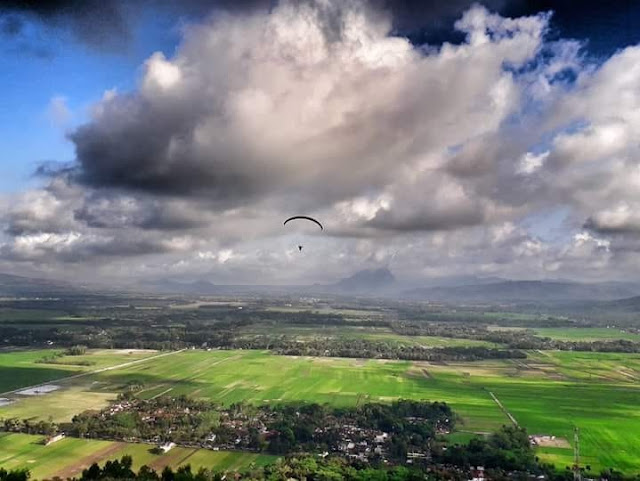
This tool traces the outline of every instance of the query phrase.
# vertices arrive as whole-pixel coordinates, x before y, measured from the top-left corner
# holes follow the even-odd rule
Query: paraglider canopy
[[[298,220],[302,220],[307,222],[316,224],[321,230],[325,230],[324,229],[322,225],[318,220],[308,216],[298,215],[300,216],[293,216],[289,218],[284,221],[283,225],[287,225],[290,221]],[[298,244],[298,248],[301,253],[303,246],[304,245]]]
[[[313,222],[319,226],[322,231],[323,227],[321,223],[317,220],[311,217],[307,216],[294,216],[285,220],[283,224],[284,225],[293,220],[305,220]]]

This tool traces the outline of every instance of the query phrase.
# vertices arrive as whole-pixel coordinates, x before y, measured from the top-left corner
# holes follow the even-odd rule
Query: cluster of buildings
[[[131,400],[120,400],[101,412],[99,416],[105,420],[124,412],[136,412],[140,420],[152,429],[144,430],[155,434],[149,438],[135,440],[156,443],[158,451],[167,452],[177,444],[214,450],[229,450],[268,451],[272,442],[277,442],[281,433],[275,428],[281,421],[280,414],[273,411],[252,408],[247,410],[237,409],[216,409],[217,421],[205,435],[196,435],[194,430],[198,426],[191,421],[202,413],[198,406],[186,407],[178,402],[174,405],[151,403],[137,399]],[[381,461],[386,464],[392,459],[398,461],[397,452],[391,452],[393,434],[369,427],[363,427],[352,418],[330,415],[325,417],[322,425],[314,427],[307,439],[297,438],[290,448],[318,452],[324,457],[330,454],[337,454],[360,462]],[[430,447],[426,442],[422,447],[411,446],[406,454],[406,463],[411,464],[430,459]],[[424,418],[409,419],[411,424],[425,422]],[[304,419],[296,411],[294,418],[304,423]],[[448,427],[440,426],[438,431],[442,432]]]
[[[335,453],[339,453],[351,459],[356,459],[365,462],[373,458],[385,458],[387,451],[385,444],[391,439],[388,433],[366,428],[362,428],[354,424],[341,424],[337,421],[328,426],[315,428],[314,437],[322,439],[335,439],[336,442],[328,446],[330,451]],[[322,455],[330,454],[327,452]]]

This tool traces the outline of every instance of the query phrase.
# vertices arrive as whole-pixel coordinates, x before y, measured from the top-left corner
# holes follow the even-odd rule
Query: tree
[[[137,479],[141,481],[156,481],[160,479],[157,473],[147,465],[143,465],[138,472]]]
[[[174,481],[175,478],[174,473],[170,466],[165,466],[161,474],[161,480],[164,481]]]
[[[82,479],[85,480],[96,480],[100,478],[101,474],[101,469],[98,464],[94,462],[90,467],[82,471]]]

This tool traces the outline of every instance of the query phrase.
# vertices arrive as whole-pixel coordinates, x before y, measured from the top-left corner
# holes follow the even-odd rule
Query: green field
[[[133,363],[150,361],[156,356],[165,355],[154,351],[120,350],[91,350],[84,356],[65,356],[56,360],[59,364],[38,363],[44,356],[58,350],[41,350],[23,351],[6,351],[0,353],[0,397],[11,399],[13,403],[0,408],[0,417],[41,418],[51,418],[57,422],[70,420],[73,415],[85,409],[99,409],[107,405],[116,396],[112,389],[103,391],[95,388],[101,385],[92,372],[108,369]],[[11,391],[43,383],[50,383],[62,388],[43,396],[24,396]],[[90,360],[91,366],[73,364]],[[43,409],[43,402],[47,405]]]
[[[275,312],[285,312],[289,313],[310,312],[316,314],[329,314],[342,315],[348,318],[377,317],[381,317],[381,311],[376,310],[345,308],[338,308],[326,307],[318,308],[311,306],[270,306],[265,309],[266,311]]]
[[[547,337],[554,339],[570,341],[586,341],[609,340],[619,340],[621,339],[633,341],[640,341],[640,334],[626,332],[616,328],[534,328],[532,329],[538,336]]]
[[[66,438],[48,446],[42,444],[42,436],[36,436],[20,434],[0,434],[0,466],[6,469],[21,468],[27,467],[30,471],[32,478],[40,479],[58,476],[64,479],[79,475],[83,469],[95,462],[102,464],[107,460],[119,458],[125,455],[132,455],[134,463],[133,468],[137,470],[145,463],[160,472],[167,464],[175,468],[189,463],[194,471],[202,467],[221,471],[228,470],[235,471],[253,465],[264,465],[277,460],[275,456],[256,454],[177,447],[164,454],[154,454],[150,451],[153,446],[140,444]]]
[[[59,359],[59,364],[37,363],[46,355],[59,350],[32,350],[4,351],[0,352],[0,394],[9,391],[70,376],[105,368],[149,357],[157,353],[153,351],[119,350],[90,350],[86,355],[76,356],[66,356]],[[88,362],[91,365],[82,365],[77,363]]]
[[[25,309],[0,308],[0,323],[8,321],[12,322],[19,321],[30,321],[34,322],[53,319],[57,317],[62,317],[68,315],[65,311],[60,310],[58,311],[54,310],[30,308]]]
[[[112,398],[131,381],[143,382],[141,396],[149,398],[164,394],[186,394],[227,403],[242,401],[259,403],[295,400],[325,402],[337,405],[352,405],[369,401],[389,401],[398,397],[448,402],[461,417],[459,439],[467,439],[469,433],[487,433],[510,421],[490,396],[492,392],[514,417],[533,434],[554,435],[572,442],[573,425],[581,429],[581,450],[584,462],[596,469],[611,467],[629,472],[640,472],[640,413],[636,410],[640,402],[640,355],[544,351],[528,353],[527,360],[503,360],[461,363],[437,363],[277,356],[263,351],[212,351],[190,350],[71,380],[60,391],[16,402],[0,409],[0,416],[45,417],[52,405],[68,406],[67,416]],[[572,450],[568,448],[542,448],[538,452],[543,459],[557,462],[560,470],[571,463]]]
[[[430,348],[470,346],[497,347],[495,343],[479,340],[432,336],[405,336],[394,333],[389,328],[366,326],[361,327],[353,326],[335,326],[329,325],[308,327],[304,326],[268,325],[255,325],[242,329],[242,337],[248,337],[264,335],[285,335],[302,341],[326,338],[347,340],[352,339],[363,339],[410,346],[417,345]]]

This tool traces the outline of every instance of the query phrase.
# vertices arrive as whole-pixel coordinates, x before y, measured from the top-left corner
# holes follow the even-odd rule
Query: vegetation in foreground
[[[353,408],[333,408],[327,405],[300,403],[256,407],[244,404],[234,404],[226,409],[205,401],[197,401],[183,396],[176,398],[165,396],[146,401],[124,395],[111,407],[98,412],[85,412],[74,417],[72,422],[59,425],[43,421],[34,424],[28,420],[5,419],[2,426],[5,431],[52,436],[60,432],[77,437],[153,443],[173,442],[183,446],[285,454],[293,452],[327,452],[341,453],[364,461],[403,462],[408,458],[425,459],[430,456],[431,443],[437,433],[449,432],[454,424],[454,414],[446,404],[402,400],[388,404],[369,403]]]
[[[333,455],[320,457],[306,454],[299,454],[267,466],[249,468],[238,473],[240,479],[255,480],[307,479],[311,480],[344,479],[362,480],[369,479],[411,480],[416,479],[452,479],[463,479],[478,465],[486,467],[487,473],[497,479],[516,475],[539,474],[549,471],[549,467],[536,464],[525,430],[506,426],[487,440],[474,440],[467,445],[459,445],[449,451],[442,449],[433,452],[433,458],[416,466],[402,467],[385,466],[382,462],[376,463],[363,463],[360,459]],[[82,472],[81,480],[116,479],[136,479],[172,481],[197,479],[202,480],[221,480],[226,473],[201,469],[194,475],[189,465],[182,466],[175,472],[169,467],[165,467],[160,476],[149,466],[142,466],[136,475],[133,470],[133,459],[129,456],[124,456],[121,460],[109,461],[101,468],[96,462]],[[25,470],[15,472],[15,475],[24,475]]]
[[[496,480],[530,479],[536,477],[552,481],[563,481],[573,479],[574,473],[570,471],[558,472],[551,466],[539,463],[535,457],[525,431],[515,427],[503,427],[500,431],[492,435],[486,440],[475,439],[465,445],[456,445],[448,450],[436,451],[432,460],[426,464],[403,466],[386,466],[382,464],[365,464],[357,460],[334,456],[322,457],[306,454],[293,455],[265,466],[255,466],[234,472],[234,478],[249,481],[283,481],[291,479],[314,481],[346,480],[351,481],[376,480],[380,481],[465,480],[482,473],[489,479]],[[108,461],[101,467],[97,462],[82,471],[79,481],[116,480],[122,479],[146,481],[215,481],[228,479],[230,472],[204,468],[194,471],[188,463],[174,470],[167,465],[160,473],[145,464],[134,472],[132,456],[124,456],[119,460]],[[26,469],[12,471],[0,470],[0,481],[26,481],[30,475]],[[626,477],[617,471],[605,470],[598,474],[601,480],[617,481],[638,480],[638,477]],[[589,476],[593,474],[583,470],[583,474]]]

